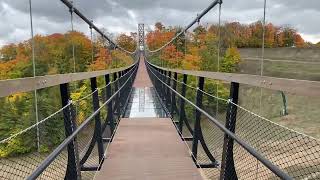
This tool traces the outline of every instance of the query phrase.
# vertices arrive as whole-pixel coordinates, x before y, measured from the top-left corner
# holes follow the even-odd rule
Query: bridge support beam
[[[171,109],[172,104],[171,99],[171,91],[168,86],[166,89],[166,91],[167,107]],[[171,75],[172,77],[171,71],[168,71],[166,78],[166,84],[170,86],[171,88]]]
[[[107,108],[107,116],[106,125],[109,124],[110,128],[110,138],[112,134],[113,134],[115,127],[113,115],[113,108],[112,103],[108,103]],[[106,92],[106,102],[111,96],[112,91],[111,88],[111,83],[108,87],[108,85],[110,82],[110,75],[108,74],[106,75],[105,76]]]
[[[122,91],[120,91],[118,95],[118,99],[119,103],[118,102],[119,120],[122,112],[122,106],[123,106],[122,102],[121,98],[122,100],[121,96],[122,98]],[[121,78],[123,74],[121,70],[119,73],[118,71],[118,79],[119,77],[118,84],[118,88],[119,88],[121,87],[123,83],[122,82],[123,79]]]
[[[223,151],[222,158],[220,175],[220,179],[222,180],[227,179],[225,180],[234,179],[238,179],[237,176],[235,169],[233,155],[233,150],[234,140],[231,138],[226,134],[225,133],[224,140]],[[228,102],[226,121],[225,127],[231,131],[231,132],[235,133],[236,121],[237,110],[237,106],[234,104],[238,104],[239,85],[240,84],[235,82],[231,82],[230,91],[229,104]]]
[[[115,118],[116,122],[119,118],[120,114],[119,106],[119,103],[118,94],[114,100],[114,114],[116,114],[116,120]],[[113,73],[113,81],[115,81],[114,86],[114,92],[118,91],[119,87],[119,81],[116,81],[117,79],[118,79],[117,73]]]
[[[166,87],[164,83],[163,85],[163,99],[166,106],[168,105],[167,96],[167,89],[168,91],[167,85]],[[165,84],[167,81],[167,71],[163,71],[163,77],[162,75],[163,78],[162,80]]]
[[[95,117],[95,130],[94,137],[96,140],[98,148],[99,164],[103,159],[103,155],[104,151],[102,137],[102,130],[101,125],[100,110]],[[90,78],[91,85],[91,89],[93,93],[92,95],[93,101],[93,108],[94,112],[98,110],[100,106],[99,105],[99,97],[97,87],[97,82],[96,77],[92,77],[94,78]]]
[[[180,98],[180,106],[179,115],[180,113],[179,120],[179,130],[182,134],[183,127],[183,123],[185,118],[185,102],[183,98]],[[188,76],[185,74],[183,74],[183,81],[181,93],[181,94],[184,98],[186,94],[186,90],[187,78]]]
[[[197,110],[196,109],[195,116],[195,124],[194,126],[193,137],[192,152],[195,159],[196,161],[197,157],[198,145],[198,141],[200,140],[200,136],[201,130],[200,128],[201,112],[200,112]],[[204,86],[204,77],[199,77],[198,82],[198,89],[196,97],[196,106],[202,108],[202,99],[203,95],[202,93]]]
[[[171,93],[171,109],[170,111],[171,115],[174,115],[174,113],[176,109],[176,100],[175,93]],[[176,90],[177,82],[177,74],[175,71],[174,75],[174,79],[172,84],[172,88],[175,90]]]
[[[74,138],[72,142],[69,143],[67,147],[68,155],[68,161],[65,179],[81,179],[81,174],[78,149],[76,138]],[[65,136],[68,137],[76,130],[75,116],[75,112],[74,108],[72,104],[70,104],[69,107],[65,108],[63,111],[64,116]],[[60,90],[62,106],[63,107],[67,106],[69,104],[70,98],[69,88],[67,83],[63,84],[60,84]]]

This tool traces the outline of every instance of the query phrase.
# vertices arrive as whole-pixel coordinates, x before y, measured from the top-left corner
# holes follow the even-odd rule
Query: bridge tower
[[[143,23],[139,23],[138,26],[138,39],[139,37],[138,43],[140,51],[144,51],[145,46],[143,45],[145,45],[144,42],[144,25]]]

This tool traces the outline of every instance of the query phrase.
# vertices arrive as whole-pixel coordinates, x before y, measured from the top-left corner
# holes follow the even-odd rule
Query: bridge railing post
[[[166,96],[168,109],[171,109],[172,104],[171,99],[171,89],[170,91],[169,87],[167,87],[166,90]],[[168,73],[166,77],[167,82],[166,82],[168,86],[170,86],[171,88],[171,79],[172,75],[171,71],[168,71]]]
[[[166,84],[162,84],[162,99],[165,105],[167,104],[166,98],[166,94],[168,93],[166,93],[167,87],[164,85]],[[163,82],[166,83],[166,79],[167,71],[164,70],[161,77]]]
[[[156,90],[158,91],[160,99],[162,99],[163,95],[163,85],[164,84],[160,83],[160,80],[162,80],[162,76],[163,70],[159,69],[157,69],[154,71],[156,75],[159,79],[155,78],[155,80],[159,83],[156,83]]]
[[[113,109],[112,102],[110,103],[108,103],[107,108],[107,124],[109,124],[110,128],[110,136],[112,135],[115,128],[114,120],[113,115]],[[105,75],[106,92],[106,101],[110,98],[112,93],[111,85],[112,84],[108,85],[110,82],[110,75],[108,74]]]
[[[95,127],[94,138],[95,138],[97,143],[98,149],[99,162],[101,162],[103,159],[104,150],[103,145],[102,134],[101,121],[100,114],[100,110],[95,117]],[[92,95],[93,103],[93,109],[94,111],[98,111],[99,107],[100,107],[99,102],[99,96],[97,86],[97,82],[96,77],[92,77],[94,78],[90,78],[91,85],[91,89],[93,93]]]
[[[122,111],[122,107],[123,105],[121,100],[122,94],[122,90],[120,90],[120,93],[119,91],[117,98],[118,96],[117,100],[119,103],[118,102],[119,115],[119,119]],[[118,87],[119,89],[122,85],[123,84],[122,71],[119,71],[118,74],[119,81],[118,82]]]
[[[180,107],[179,112],[180,116],[179,117],[179,130],[182,134],[183,127],[183,123],[185,119],[185,103],[184,99],[180,97]],[[181,91],[181,95],[184,97],[186,96],[186,92],[187,76],[188,78],[187,74],[183,74],[183,82]]]
[[[116,114],[116,118],[115,120],[116,122],[120,114],[119,105],[118,97],[117,95],[115,99],[114,97],[114,113]],[[118,79],[117,73],[113,73],[113,81],[115,81],[114,86],[114,93],[118,90],[119,86],[119,81],[116,81],[117,79]]]
[[[81,174],[79,156],[78,145],[75,137],[72,142],[68,144],[67,148],[68,154],[68,161],[65,179],[81,179]],[[65,135],[67,137],[71,135],[76,129],[76,125],[75,110],[72,104],[71,103],[68,107],[63,110],[64,117]],[[65,84],[60,84],[60,90],[62,106],[63,107],[67,106],[69,104],[70,100],[69,86],[66,82]]]
[[[234,140],[231,138],[226,134],[225,134],[224,138],[223,151],[222,158],[220,175],[220,179],[237,179],[237,175],[235,169],[233,155],[233,150]],[[234,104],[238,104],[239,87],[239,83],[233,82],[231,82],[230,91],[230,95],[227,108],[226,122],[225,127],[231,131],[231,132],[235,133],[236,121],[237,110],[237,106]]]
[[[172,115],[173,115],[175,111],[176,103],[175,93],[171,93],[171,109],[170,111]],[[172,84],[172,88],[175,90],[176,90],[177,82],[177,74],[175,71],[174,75],[174,79]]]
[[[128,102],[127,99],[131,92],[132,87],[131,84],[132,86],[131,82],[133,81],[130,81],[126,84],[124,84],[128,78],[132,78],[133,77],[135,72],[133,68],[133,71],[127,74],[126,75],[126,71],[122,71],[122,75],[121,82],[122,80],[121,86],[124,85],[124,88],[122,88],[121,93],[121,103],[122,105],[121,114],[124,114],[125,113],[125,109]],[[132,77],[131,75],[132,73]]]
[[[196,109],[195,114],[195,122],[194,126],[193,137],[192,149],[193,157],[195,158],[195,162],[197,158],[198,146],[198,141],[200,140],[200,136],[201,130],[200,128],[201,112]],[[204,86],[204,77],[199,77],[198,80],[198,87],[196,97],[196,106],[202,108],[202,101],[203,93],[202,93]]]
[[[162,94],[161,89],[162,85],[163,84],[159,83],[159,79],[158,79],[155,77],[154,78],[155,83],[156,81],[155,86],[157,87],[155,87],[157,92],[158,92],[160,98],[162,98]],[[159,77],[159,74],[160,76],[160,80],[161,79],[161,75],[160,74],[161,74],[161,70],[157,68],[156,67],[154,73],[157,75],[154,75],[158,77]],[[152,69],[149,70],[152,71]]]
[[[165,86],[161,83],[160,82],[159,89],[160,89],[159,92],[160,98],[163,99],[163,86]],[[163,81],[163,76],[162,76],[164,71],[161,69],[158,70],[159,74],[158,72],[160,80]]]

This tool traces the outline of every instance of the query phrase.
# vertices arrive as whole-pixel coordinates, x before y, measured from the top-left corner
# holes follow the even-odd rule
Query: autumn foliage
[[[240,55],[237,48],[261,48],[263,43],[263,35],[264,34],[264,44],[265,48],[287,47],[305,47],[308,45],[297,31],[289,26],[276,26],[271,23],[266,24],[265,29],[263,33],[263,25],[261,21],[259,21],[249,24],[241,24],[238,22],[224,23],[220,28],[220,48],[218,51],[218,37],[219,27],[215,24],[209,25],[206,27],[200,25],[193,29],[193,31],[182,35],[169,45],[164,48],[159,52],[153,55],[154,62],[164,66],[168,66],[174,68],[178,68],[198,70],[220,71],[227,72],[235,72],[240,61]],[[154,30],[149,32],[146,36],[146,41],[149,49],[152,50],[162,47],[164,45],[182,29],[179,28],[165,27],[162,23],[158,22],[155,26]]]
[[[259,21],[249,24],[241,24],[238,22],[225,23],[221,28],[221,34],[222,42],[226,45],[231,45],[235,46],[239,48],[245,47],[249,47],[258,48],[262,46],[263,29],[263,25],[261,21]],[[296,29],[289,26],[276,26],[271,23],[267,23],[265,27],[265,47],[269,48],[274,47],[305,47],[305,42]],[[218,29],[218,25],[211,25],[208,29],[217,35]]]
[[[0,48],[0,79],[9,79],[33,76],[33,66],[32,59],[34,57],[36,74],[38,76],[54,74],[93,71],[130,65],[134,61],[129,55],[111,46],[100,36],[94,37],[93,41],[80,32],[73,31],[64,34],[56,33],[49,35],[35,35],[34,39],[34,56],[32,54],[32,41],[28,40],[15,44],[9,44]],[[0,98],[0,115],[0,124],[1,128],[0,133],[0,139],[4,139],[15,133],[19,132],[36,123],[34,107],[35,103],[39,106],[37,113],[40,120],[50,115],[61,108],[61,104],[59,86],[55,87],[42,89],[37,91],[37,103],[32,92],[14,94],[7,97]],[[18,137],[12,139],[5,143],[0,144],[0,158],[19,155],[37,151],[41,153],[48,153],[65,139],[63,117],[58,114],[44,122],[39,126],[41,139],[40,147],[37,147],[36,131],[31,130]],[[70,97],[74,100],[78,100],[77,108],[77,123],[83,122],[92,112],[92,103],[91,98],[81,99],[91,93],[90,81],[84,80],[69,83]],[[128,35],[123,34],[115,39],[124,48],[130,51],[134,51],[136,46],[134,34]],[[99,87],[104,86],[105,82],[103,77],[97,77],[97,82]]]
[[[47,36],[37,35],[34,38],[35,59],[36,75],[43,75],[63,73],[79,72],[99,70],[107,69],[113,66],[117,66],[126,65],[132,63],[131,57],[124,53],[116,52],[117,50],[107,47],[106,42],[102,42],[100,38],[95,38],[93,42],[81,32],[74,31],[72,32],[68,32],[64,34],[56,33]],[[0,48],[0,79],[8,79],[33,76],[32,58],[31,39],[20,43],[6,45]],[[130,51],[134,51],[136,47],[135,33],[131,33],[131,35],[122,34],[116,38],[117,43],[124,48]],[[116,58],[118,63],[113,63],[112,52],[113,50]]]

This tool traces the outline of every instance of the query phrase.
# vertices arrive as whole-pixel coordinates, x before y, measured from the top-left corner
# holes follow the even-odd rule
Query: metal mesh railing
[[[65,115],[63,110],[71,108],[71,104],[68,105],[46,118],[42,120],[37,124],[34,124],[23,130],[15,133],[5,139],[2,139],[0,145],[0,150],[1,154],[0,161],[0,179],[24,179],[33,172],[35,168],[39,166],[44,159],[63,141],[65,137],[64,120]],[[67,160],[67,154],[61,153],[48,169],[38,178],[52,179],[60,177],[64,177],[66,168]],[[39,128],[40,136],[40,145],[37,149],[37,133],[36,135],[37,128]],[[56,136],[52,136],[53,133]]]
[[[194,142],[189,138],[193,138],[196,119],[195,111],[200,111],[195,107],[197,96],[197,92],[201,92],[202,98],[202,111],[200,120],[201,132],[203,136],[203,141],[206,147],[199,143],[197,147],[197,156],[196,161],[202,168],[209,179],[216,179],[225,175],[230,178],[249,179],[279,179],[278,174],[271,168],[275,167],[283,173],[288,175],[287,178],[302,179],[315,179],[319,178],[320,168],[320,142],[316,139],[294,131],[283,126],[279,125],[248,110],[227,99],[221,98],[223,95],[217,97],[210,92],[210,87],[205,87],[203,91],[197,87],[198,80],[193,77],[188,76],[188,82],[183,84],[183,75],[178,75],[176,79],[172,75],[169,79],[168,73],[163,70],[148,65],[149,74],[160,94],[164,87],[158,84],[167,84],[171,89],[171,94],[176,89],[175,98],[175,102],[166,106],[170,109],[170,106],[176,104],[175,110],[172,114],[172,118],[176,122],[178,131],[180,125],[181,111],[185,111],[186,117],[182,117],[182,138],[187,138],[185,139],[191,150]],[[224,160],[223,156],[227,157],[225,143],[227,135],[217,124],[225,126],[228,118],[228,106],[232,105],[237,111],[231,117],[237,118],[233,134],[254,150],[258,154],[253,154],[242,144],[233,138],[232,155],[228,157],[232,159],[233,166],[223,169],[222,165]],[[205,150],[207,148],[219,165],[215,167],[208,168],[208,163],[212,162]],[[176,93],[183,94],[183,85],[186,90],[184,99]],[[192,132],[187,129],[186,122],[190,124]],[[184,102],[184,108],[180,110],[182,98]],[[269,165],[262,161],[261,157],[268,161]],[[168,101],[164,97],[162,101]],[[173,86],[176,81],[176,88]],[[271,163],[274,167],[269,167]],[[234,175],[232,172],[234,167]],[[228,85],[223,86],[228,87]]]
[[[90,88],[90,82],[83,81],[70,89],[75,89],[71,94],[72,100],[66,101],[67,105],[40,121],[1,140],[0,145],[0,179],[25,179],[29,178],[48,179],[59,179],[76,177],[81,177],[81,179],[92,179],[103,161],[104,150],[110,141],[112,131],[111,126],[111,122],[117,122],[124,111],[126,101],[129,96],[135,74],[137,67],[137,63],[126,70],[115,72],[118,76],[112,81],[107,82],[107,74],[105,78],[107,85],[97,88],[90,93],[88,90],[79,94],[87,94],[82,97],[78,97],[77,92],[80,90],[76,88],[80,84],[86,89]],[[97,129],[101,128],[102,151],[99,151],[99,138]],[[37,129],[39,132],[39,149],[37,142]],[[80,164],[74,165],[70,159],[72,159]],[[73,166],[79,174],[70,170]],[[96,101],[98,104],[98,108],[93,106]],[[91,89],[94,82],[94,80],[91,80]],[[119,107],[115,102],[121,102]],[[96,122],[99,122],[100,126],[98,128]],[[110,106],[114,108],[109,111]],[[70,154],[71,151],[76,154]]]
[[[274,164],[278,166],[285,171],[291,176],[296,179],[300,179],[309,178],[311,174],[320,173],[320,141],[309,136],[297,132],[272,122],[249,111],[239,106],[238,107],[237,115],[236,134],[243,139],[254,148],[270,160]],[[260,173],[260,172],[263,167],[259,162],[253,162],[256,166],[256,171]]]

